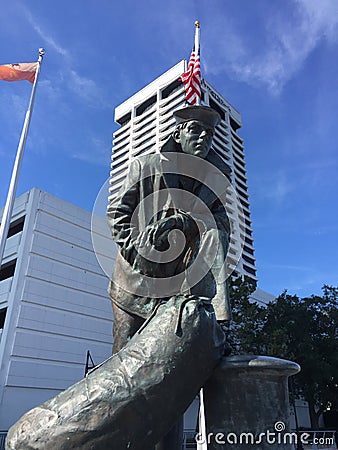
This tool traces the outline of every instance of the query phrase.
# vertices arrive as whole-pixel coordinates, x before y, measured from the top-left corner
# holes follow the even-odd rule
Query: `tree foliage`
[[[243,353],[256,354],[260,352],[261,348],[259,338],[262,327],[265,321],[266,313],[266,308],[260,306],[250,300],[250,296],[254,292],[255,288],[251,280],[239,277],[230,281],[230,292],[231,306],[233,319],[228,334],[228,340],[233,349],[233,353],[238,354]]]
[[[312,427],[318,429],[318,418],[326,409],[338,410],[338,288],[334,287],[324,286],[322,296],[314,296],[303,298],[285,292],[264,307],[250,301],[249,297],[253,289],[247,280],[238,279],[233,281],[230,290],[233,307],[233,325],[229,333],[230,340],[236,353],[245,353],[262,354],[292,360],[301,365],[301,372],[293,378],[294,394],[305,399],[309,405],[309,410]]]

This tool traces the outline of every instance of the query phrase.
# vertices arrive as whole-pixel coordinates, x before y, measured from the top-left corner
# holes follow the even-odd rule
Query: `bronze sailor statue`
[[[109,289],[114,311],[114,355],[90,372],[85,378],[57,396],[25,414],[9,431],[6,450],[112,450],[150,450],[170,431],[210,376],[224,353],[225,335],[218,321],[227,321],[231,317],[227,292],[227,273],[225,260],[230,240],[230,224],[225,208],[226,189],[229,182],[229,167],[211,148],[214,131],[220,119],[217,112],[205,105],[181,108],[174,113],[177,126],[159,153],[133,159],[124,186],[108,207],[108,218],[114,239],[121,249]],[[170,446],[170,435],[156,447],[163,449]]]

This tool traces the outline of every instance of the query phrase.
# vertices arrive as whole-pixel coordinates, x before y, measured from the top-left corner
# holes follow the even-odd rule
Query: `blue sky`
[[[240,132],[245,141],[247,167],[259,282],[260,288],[279,295],[284,289],[302,296],[319,293],[323,284],[338,285],[337,251],[338,217],[337,205],[338,179],[337,125],[338,103],[338,0],[148,0],[131,1],[89,0],[56,1],[36,0],[22,1],[3,2],[0,18],[0,64],[36,61],[39,46],[46,49],[18,191],[18,195],[36,186],[91,211],[96,197],[109,174],[114,107],[184,58],[188,58],[193,41],[195,19],[201,20],[201,52],[203,76],[242,113],[243,127]],[[4,205],[15,153],[32,84],[24,81],[15,83],[0,82],[0,203]]]

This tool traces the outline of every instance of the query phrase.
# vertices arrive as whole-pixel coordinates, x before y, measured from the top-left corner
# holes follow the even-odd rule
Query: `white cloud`
[[[3,148],[6,154],[11,154],[15,151],[20,135],[24,121],[29,100],[29,96],[15,93],[10,93],[5,90],[2,90],[0,98],[0,121],[2,129],[7,131],[3,137],[4,140],[8,140],[9,148]]]
[[[80,151],[73,152],[71,156],[76,159],[87,162],[92,164],[96,164],[106,166],[109,162],[110,154],[110,150],[107,145],[102,139],[95,137],[91,137],[89,141],[91,142],[87,145],[85,149],[80,149]]]
[[[68,50],[63,47],[58,43],[55,40],[55,39],[44,30],[42,28],[35,20],[33,16],[26,6],[22,5],[25,15],[28,21],[36,32],[48,46],[48,47],[52,49],[62,56],[68,58],[69,60],[70,56]]]
[[[268,270],[272,269],[276,269],[284,271],[288,271],[307,272],[312,272],[313,268],[306,266],[301,265],[283,264],[279,264],[273,263],[267,262],[269,263],[261,264],[261,266]]]
[[[32,13],[24,5],[23,7],[24,13],[29,23],[35,31],[41,38],[48,51],[53,50],[62,57],[62,65],[54,79],[52,84],[45,84],[45,88],[49,91],[51,98],[55,99],[62,96],[62,91],[57,87],[62,83],[66,82],[67,88],[80,98],[85,101],[88,106],[97,107],[103,107],[108,106],[102,91],[92,79],[80,75],[74,68],[75,63],[69,51],[61,45],[51,33],[46,31],[36,20]]]
[[[1,93],[1,103],[0,112],[4,118],[9,118],[12,123],[13,120],[15,124],[22,124],[24,120],[26,111],[28,106],[29,97],[24,97],[23,95],[11,93],[7,93],[6,91],[3,93]]]
[[[42,91],[41,98],[45,98],[51,103],[58,103],[60,109],[61,108],[65,108],[66,106],[64,102],[60,104],[62,96],[62,90],[60,86],[60,83],[53,82],[52,80],[43,78],[39,80],[39,91]]]
[[[256,191],[254,195],[258,198],[265,199],[271,201],[278,206],[289,198],[298,188],[299,179],[295,179],[293,178],[290,182],[290,174],[287,172],[281,170],[269,176],[264,174],[264,182],[261,176],[260,177],[256,184]]]
[[[76,71],[72,69],[68,69],[68,79],[67,84],[70,89],[77,95],[81,98],[86,101],[87,105],[98,107],[110,107],[111,105],[106,101],[102,90],[93,80],[79,75]]]
[[[336,42],[338,35],[338,4],[336,0],[314,0],[295,0],[303,16],[303,21],[304,29],[311,34],[317,37],[325,36],[330,42]]]
[[[211,52],[207,57],[206,69],[215,73],[226,71],[238,79],[253,85],[265,85],[271,93],[278,94],[289,79],[300,69],[307,58],[323,38],[332,43],[336,42],[338,37],[338,0],[295,0],[291,9],[274,9],[267,18],[250,29],[252,33],[256,33],[260,24],[262,36],[257,46],[257,35],[245,40],[250,32],[249,28],[244,35],[238,26],[223,17],[216,18],[210,33],[210,40]],[[225,35],[224,39],[219,38]],[[214,64],[217,59],[218,64]]]

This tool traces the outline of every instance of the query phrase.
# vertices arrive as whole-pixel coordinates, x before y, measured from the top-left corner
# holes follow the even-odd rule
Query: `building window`
[[[235,131],[240,128],[240,124],[238,124],[231,116],[230,118],[230,122],[231,128]]]
[[[157,96],[155,95],[145,101],[140,105],[136,108],[136,116],[139,116],[148,110],[155,104],[157,100]]]
[[[11,277],[14,275],[16,263],[16,259],[14,260],[9,262],[1,266],[0,271],[0,281],[2,281]]]
[[[4,328],[5,320],[6,318],[7,308],[2,308],[4,309],[0,309],[0,330]]]
[[[124,152],[119,153],[121,154],[115,155],[114,151],[113,153],[113,161],[115,162],[122,157],[125,157],[126,161],[128,158],[126,158],[126,153]]]
[[[219,113],[221,117],[222,120],[225,120],[225,113],[223,109],[216,103],[211,99],[210,98],[209,105],[209,106]]]
[[[241,174],[245,176],[246,176],[246,170],[244,168],[240,166],[234,161],[234,165],[235,167],[240,173]]]
[[[119,187],[116,189],[109,190],[109,195],[110,193],[108,200],[110,201],[119,193],[120,189],[120,187]]]
[[[141,134],[135,133],[134,140],[140,141],[138,140],[142,139],[142,140],[141,144],[147,141],[143,139],[145,138],[145,136],[151,135],[150,138],[153,137],[153,136],[155,133],[154,127],[151,127],[146,131]],[[140,145],[139,143],[138,146]]]
[[[7,310],[7,308],[2,308],[4,309],[0,309],[0,342],[1,340],[2,334],[5,322]]]
[[[150,135],[151,136],[147,138],[142,140],[136,145],[134,145],[134,149],[136,149],[148,142],[152,140],[153,138],[154,140],[154,136]]]
[[[245,183],[246,183],[246,179],[236,172],[236,180],[238,178],[244,182]]]
[[[24,226],[25,218],[25,216],[23,216],[16,220],[11,223],[8,231],[7,238],[8,238],[22,231]]]
[[[227,162],[230,162],[230,158],[225,154],[223,153],[224,151],[224,149],[222,149],[223,151],[223,152],[219,150],[215,148],[214,151],[215,149],[215,151],[221,158]]]
[[[125,125],[129,122],[130,122],[131,118],[131,112],[129,112],[129,113],[120,118],[121,119],[116,120],[116,124],[117,122],[121,127]]]
[[[250,264],[255,265],[255,260],[243,254],[242,256],[244,260]]]
[[[229,146],[229,140],[224,136],[226,136],[224,132],[223,132],[218,129],[216,129],[214,138],[219,139],[221,142],[222,143],[227,146],[228,144]]]
[[[242,190],[238,184],[237,185],[237,191],[239,195],[243,198],[248,201],[249,200],[249,196],[245,193]]]
[[[249,209],[249,203],[248,203],[241,198],[240,197],[240,201],[242,205],[248,209]]]
[[[234,160],[240,167],[244,167],[245,165],[244,158],[241,159],[237,157],[237,156],[234,152]]]
[[[130,136],[131,135],[127,134],[122,133],[122,134],[117,136],[118,137],[114,138],[114,139],[113,143],[115,147],[116,146],[122,142],[124,141],[128,141],[130,137]]]
[[[176,92],[182,88],[183,84],[179,79],[177,80],[176,80],[163,89],[162,92],[161,98],[164,99],[165,99],[175,92]]]
[[[243,250],[249,254],[254,255],[254,251],[248,247],[244,245],[243,249],[245,249]]]
[[[118,162],[118,163],[113,165],[113,168],[114,174],[116,173],[115,170],[119,169],[117,168],[127,163],[127,160],[122,160],[124,161]]]
[[[23,216],[18,219],[10,224],[10,226],[7,237],[8,238],[22,231],[24,226],[25,218],[25,216]]]
[[[143,154],[149,150],[152,149],[153,145],[150,145],[146,147],[141,150],[140,150],[135,153],[133,153],[133,155],[134,157],[139,156]]]
[[[253,275],[254,276],[256,276],[256,270],[253,269],[243,264],[243,269],[247,272]]]
[[[238,186],[239,187],[244,191],[247,192],[247,188],[246,185],[245,185],[237,180],[236,179],[236,183]]]

